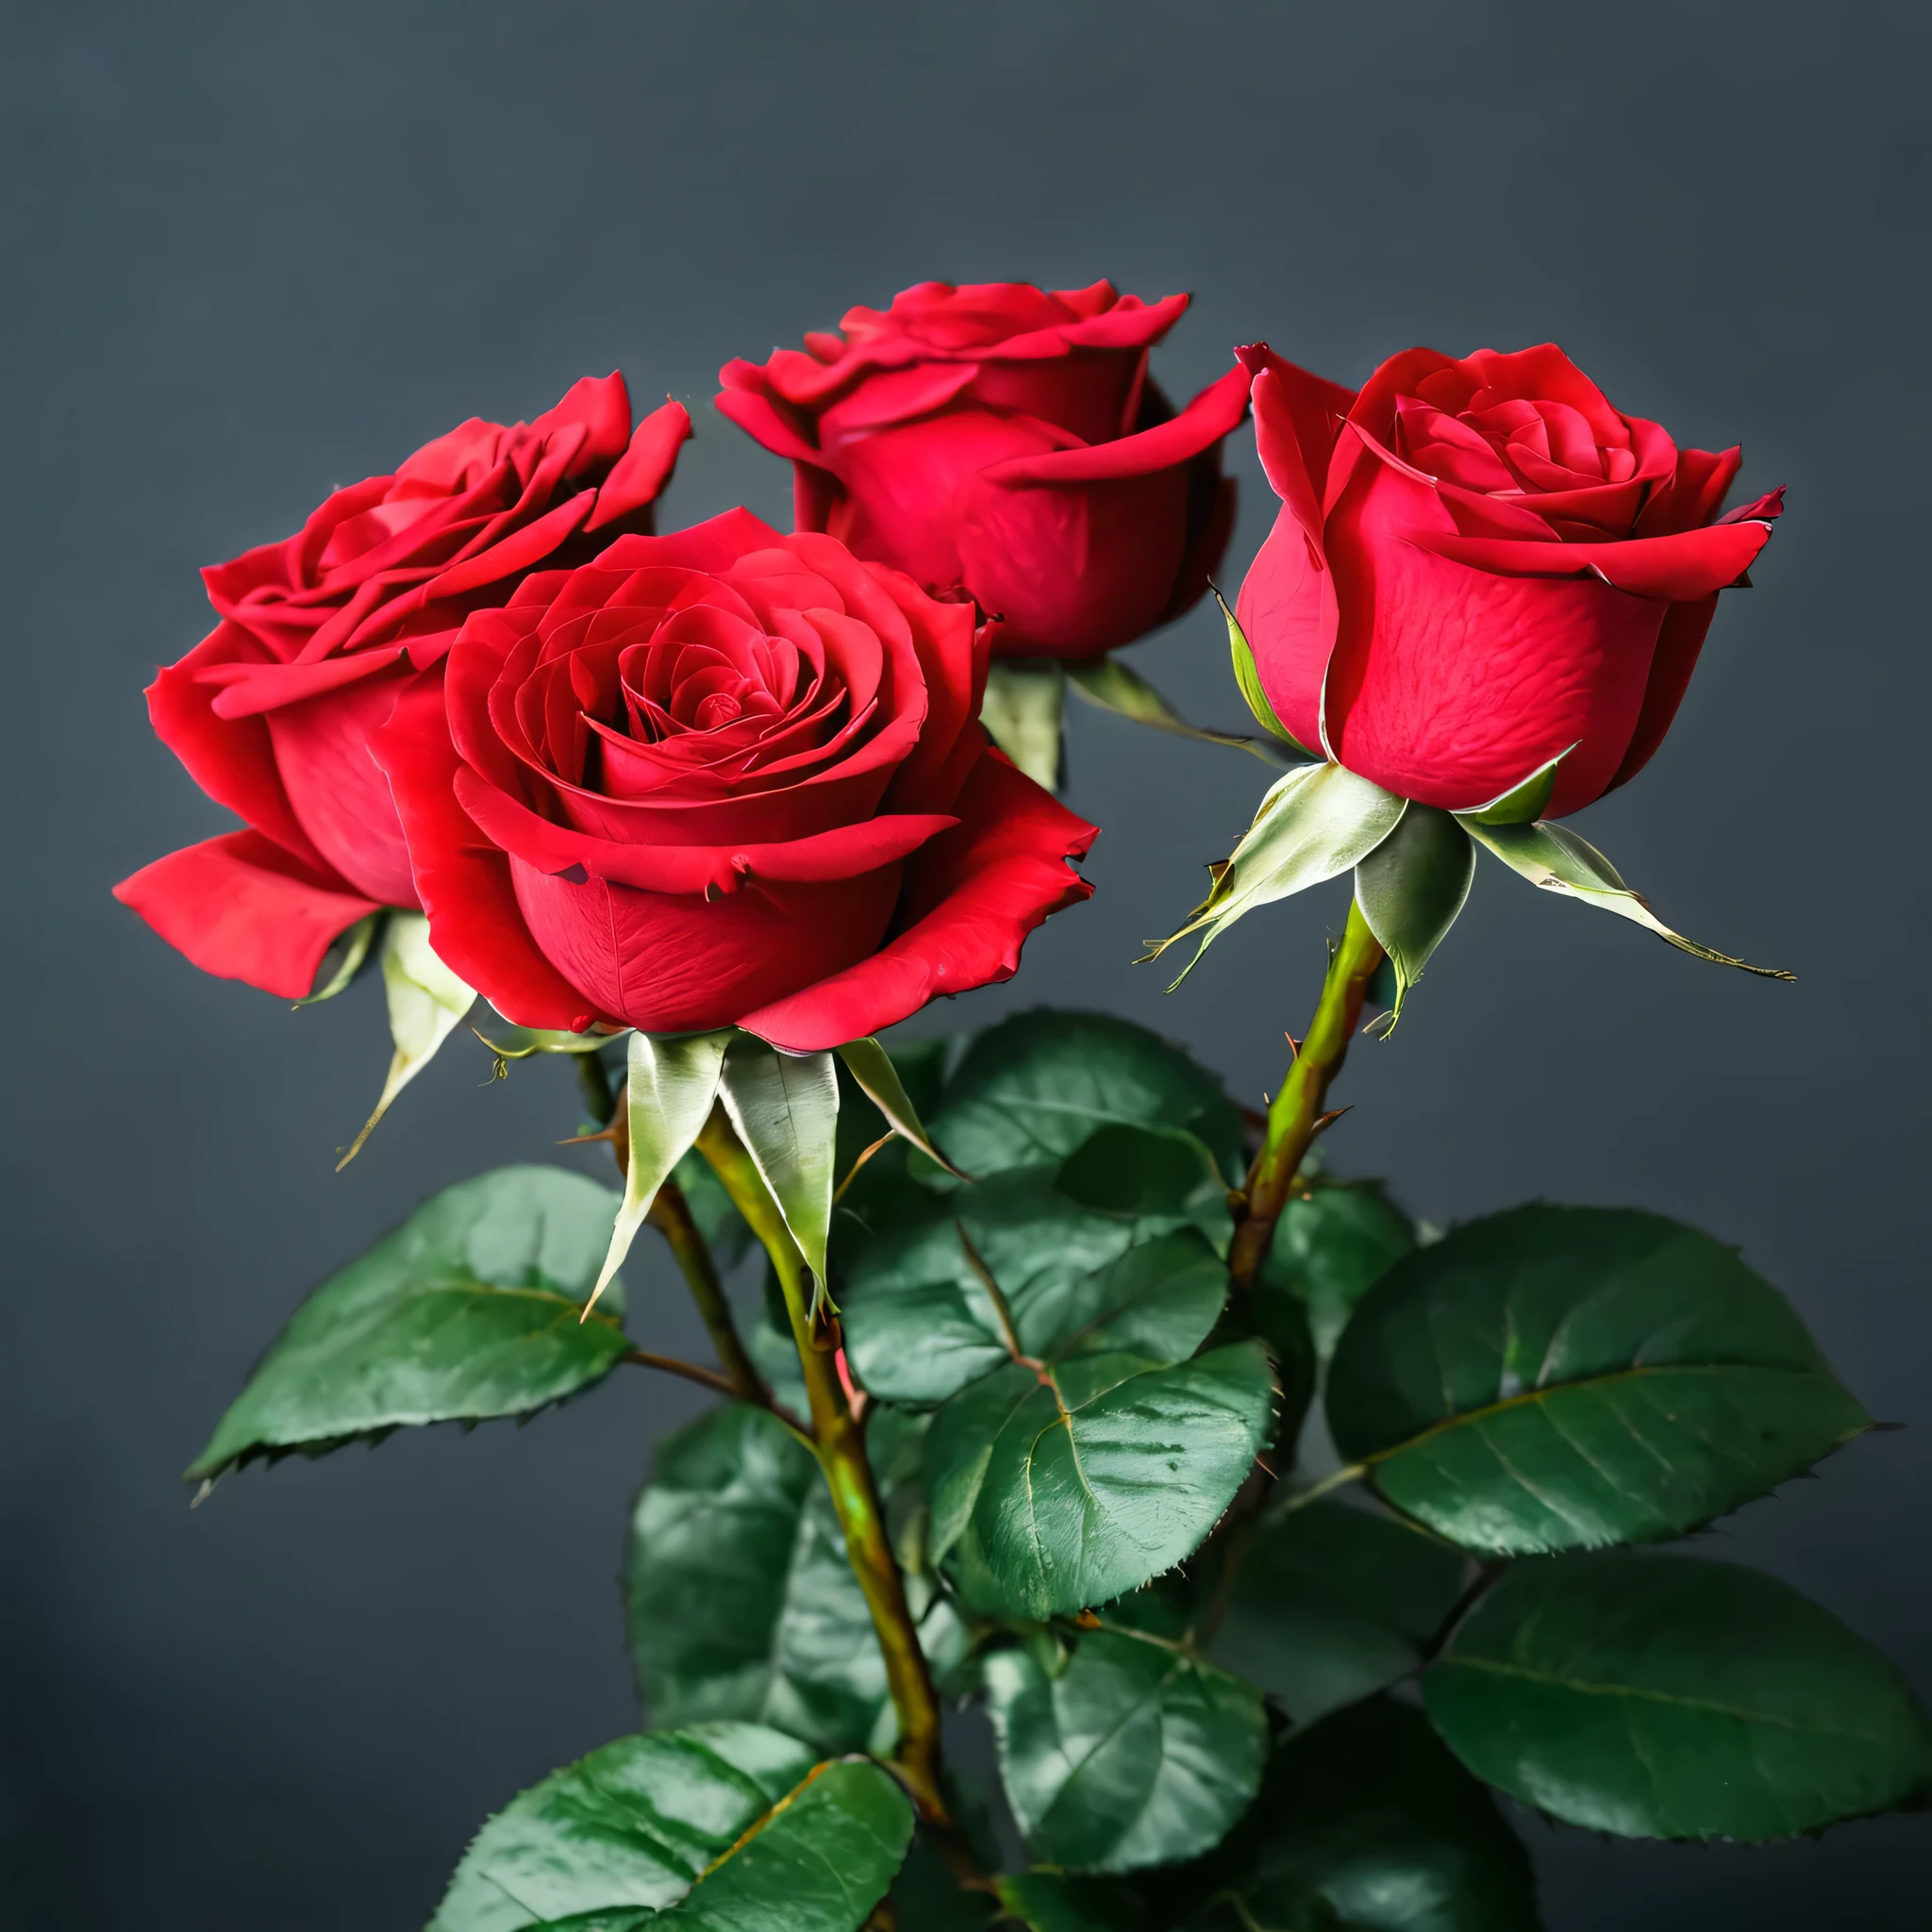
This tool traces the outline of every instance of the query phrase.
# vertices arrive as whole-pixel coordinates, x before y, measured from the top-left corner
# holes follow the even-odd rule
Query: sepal
[[[1113,654],[1065,665],[1065,675],[1074,691],[1087,702],[1138,723],[1179,737],[1241,749],[1277,767],[1282,761],[1272,747],[1243,734],[1221,732],[1190,724],[1148,680]]]
[[[718,1091],[732,1124],[777,1206],[814,1278],[813,1309],[826,1298],[827,1247],[835,1178],[839,1099],[834,1055],[828,1051],[796,1055],[780,1052],[755,1036],[740,1032],[731,1038]]]
[[[1609,860],[1577,834],[1564,826],[1545,822],[1508,824],[1486,823],[1475,815],[1457,815],[1466,830],[1498,858],[1533,884],[1629,919],[1691,956],[1759,975],[1791,982],[1796,975],[1784,970],[1760,968],[1696,943],[1663,924],[1641,896],[1627,887]]]
[[[1420,978],[1430,955],[1446,936],[1467,900],[1474,870],[1474,851],[1468,835],[1449,812],[1410,800],[1394,830],[1356,869],[1356,900],[1394,972],[1394,1000],[1381,1027],[1384,1038],[1398,1022],[1408,989]]]
[[[1402,820],[1407,802],[1333,762],[1298,766],[1288,773],[1266,792],[1253,823],[1228,859],[1215,869],[1212,889],[1187,924],[1164,941],[1150,943],[1150,959],[1191,933],[1203,933],[1196,955],[1174,984],[1177,986],[1215,938],[1246,913],[1353,869],[1380,846]]]
[[[336,1167],[339,1173],[352,1161],[396,1096],[430,1060],[474,1004],[477,994],[444,965],[431,947],[428,918],[418,912],[396,910],[391,912],[381,937],[379,961],[384,979],[393,1050],[390,1070],[375,1109]]]
[[[1049,791],[1058,792],[1063,780],[1063,718],[1066,672],[1060,660],[1050,658],[994,658],[989,666],[980,719],[994,743],[1019,770]]]
[[[1274,737],[1307,758],[1317,758],[1320,753],[1301,744],[1279,720],[1263,688],[1252,650],[1234,611],[1216,586],[1209,586],[1227,625],[1235,679],[1253,716]]]

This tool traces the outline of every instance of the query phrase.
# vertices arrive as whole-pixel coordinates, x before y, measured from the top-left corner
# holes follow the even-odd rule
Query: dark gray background
[[[7,668],[9,1368],[0,1482],[0,1819],[10,1924],[380,1932],[420,1924],[474,1824],[522,1784],[631,1724],[613,1587],[625,1509],[655,1434],[695,1409],[685,1390],[634,1374],[529,1428],[433,1433],[231,1481],[192,1517],[175,1477],[301,1291],[434,1189],[570,1131],[575,1091],[551,1064],[487,1089],[481,1048],[452,1046],[340,1179],[330,1155],[360,1120],[387,1055],[374,987],[310,1013],[197,974],[107,897],[117,876],[225,824],[147,732],[139,688],[208,626],[195,567],[290,531],[328,488],[384,468],[464,415],[530,416],[581,374],[623,366],[641,408],[668,388],[699,420],[667,514],[683,523],[740,500],[784,521],[786,473],[708,408],[714,370],[929,275],[1199,291],[1157,370],[1190,393],[1252,337],[1350,382],[1395,349],[1561,342],[1619,403],[1708,448],[1742,440],[1747,493],[1787,481],[1791,506],[1748,594],[1729,597],[1674,737],[1644,779],[1582,822],[1667,916],[1707,941],[1799,973],[1795,989],[1705,967],[1616,922],[1541,898],[1485,861],[1472,903],[1392,1042],[1357,1049],[1333,1153],[1441,1222],[1528,1197],[1650,1205],[1718,1230],[1791,1292],[1885,1433],[1722,1526],[1715,1540],[1814,1592],[1932,1687],[1924,1181],[1923,602],[1918,584],[1924,432],[1926,10],[1910,6],[897,4],[62,5],[2,12]],[[1189,1041],[1254,1100],[1311,1003],[1338,891],[1255,917],[1171,1000],[1132,954],[1184,909],[1259,793],[1259,767],[1083,711],[1072,719],[1073,804],[1101,823],[1096,899],[1036,939],[1020,980],[928,1019],[974,1024],[1035,1001],[1110,1006]],[[1894,1819],[1763,1852],[1611,1844],[1529,1822],[1553,1927],[1924,1925],[1927,1824]],[[1236,722],[1218,624],[1199,611],[1137,659],[1196,716]],[[634,1322],[669,1347],[702,1348],[656,1257],[632,1271]],[[1274,508],[1245,449],[1246,506],[1227,569],[1246,563]]]

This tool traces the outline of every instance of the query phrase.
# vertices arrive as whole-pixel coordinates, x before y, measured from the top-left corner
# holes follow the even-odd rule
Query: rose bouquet
[[[658,510],[691,421],[673,402],[634,426],[622,379],[586,380],[532,425],[468,424],[321,507],[297,535],[205,573],[218,625],[150,690],[156,730],[244,827],[155,861],[117,893],[197,966],[306,1003],[380,969],[392,1032],[391,1068],[351,1158],[411,1077],[466,1027],[496,1065],[566,1055],[622,1188],[547,1163],[459,1179],[300,1305],[187,1473],[192,1481],[437,1422],[532,1415],[633,1364],[703,1384],[720,1403],[659,1446],[631,1521],[623,1622],[649,1718],[508,1801],[459,1857],[431,1932],[1028,1927],[1046,1932],[1318,1926],[1506,1932],[1538,1924],[1528,1856],[1491,1792],[1569,1823],[1636,1838],[1769,1840],[1919,1800],[1932,1773],[1932,1725],[1892,1666],[1825,1610],[1746,1568],[1656,1550],[1798,1474],[1871,1424],[1777,1291],[1719,1241],[1648,1212],[1533,1204],[1438,1232],[1321,1160],[1330,1089],[1358,1031],[1387,1037],[1463,906],[1477,856],[1729,966],[1670,928],[1564,819],[1639,774],[1666,736],[1718,605],[1768,541],[1781,491],[1724,510],[1740,465],[1617,409],[1558,350],[1396,355],[1354,392],[1256,346],[1179,411],[1148,373],[1187,298],[1147,302],[1087,290],[924,285],[721,378],[720,410],[794,468],[793,530],[736,511],[667,531]],[[1030,1010],[964,1038],[880,1036],[936,999],[1009,977],[1034,927],[1091,892],[1075,869],[1097,831],[1056,799],[1066,688],[1153,725],[1239,745],[1280,770],[1180,937],[1207,943],[1257,908],[1353,874],[1321,997],[1265,1113],[1244,1110],[1181,1049],[1106,1013]],[[1249,414],[1280,512],[1224,617],[1254,733],[1196,730],[1115,653],[1207,595],[1233,525],[1221,449]],[[650,1307],[675,1274],[696,1301],[716,1363],[658,1353]],[[991,1721],[998,1799],[948,1757],[948,1708],[980,1703]]]

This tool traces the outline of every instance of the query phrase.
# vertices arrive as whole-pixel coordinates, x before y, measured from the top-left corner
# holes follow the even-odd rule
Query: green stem
[[[852,1414],[830,1353],[814,1345],[809,1318],[809,1291],[803,1257],[752,1158],[719,1108],[713,1112],[697,1143],[744,1218],[772,1257],[782,1290],[809,1401],[816,1453],[843,1533],[849,1561],[865,1595],[885,1662],[887,1680],[900,1726],[895,1761],[923,1815],[930,1824],[948,1825],[940,1775],[940,1707],[891,1544],[860,1424]]]
[[[1296,1174],[1319,1127],[1329,1085],[1341,1066],[1357,1025],[1368,985],[1385,955],[1357,906],[1352,903],[1344,934],[1332,958],[1316,1012],[1281,1089],[1270,1106],[1265,1142],[1248,1176],[1245,1214],[1235,1233],[1229,1258],[1230,1271],[1241,1287],[1251,1286],[1270,1250],[1275,1226],[1287,1204]]]

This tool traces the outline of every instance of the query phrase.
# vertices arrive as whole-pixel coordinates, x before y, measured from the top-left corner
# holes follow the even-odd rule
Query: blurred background
[[[1922,6],[1382,0],[1336,5],[984,0],[972,7],[785,0],[126,5],[0,7],[6,566],[6,1001],[14,1037],[6,1152],[8,1382],[0,1432],[0,1853],[10,1924],[232,1932],[420,1926],[475,1824],[523,1785],[634,1723],[615,1587],[626,1510],[655,1437],[696,1410],[697,1391],[633,1374],[525,1429],[440,1430],[230,1479],[192,1516],[177,1476],[300,1294],[433,1191],[486,1166],[545,1154],[579,1115],[568,1068],[530,1062],[495,1086],[481,1046],[453,1042],[340,1178],[332,1156],[363,1118],[389,1054],[376,985],[308,1012],[195,973],[107,895],[126,872],[226,824],[148,732],[140,688],[210,625],[195,569],[291,530],[329,488],[384,469],[464,416],[531,417],[580,375],[623,367],[641,410],[669,391],[698,421],[663,515],[674,527],[740,501],[786,524],[789,475],[708,408],[716,371],[927,276],[1197,292],[1154,369],[1172,394],[1190,395],[1253,338],[1351,384],[1396,348],[1561,343],[1619,405],[1707,448],[1744,443],[1743,497],[1785,481],[1790,505],[1748,593],[1727,598],[1674,734],[1644,778],[1580,822],[1668,919],[1709,944],[1798,973],[1795,988],[1725,973],[1482,866],[1471,904],[1391,1042],[1357,1046],[1330,1157],[1441,1224],[1527,1198],[1648,1206],[1710,1227],[1789,1291],[1884,1432],[1701,1540],[1786,1576],[1890,1651],[1932,1696],[1932,1316],[1926,1295],[1923,780],[1928,696],[1916,508],[1925,424],[1928,13]],[[1021,977],[918,1022],[968,1026],[1036,1002],[1109,1007],[1189,1043],[1256,1102],[1313,1001],[1342,886],[1248,920],[1172,998],[1138,942],[1171,928],[1249,817],[1266,774],[1240,755],[1162,738],[1074,705],[1070,803],[1106,827],[1090,870],[1100,894],[1032,941]],[[1932,1821],[1893,1818],[1762,1851],[1611,1843],[1524,1817],[1553,1930],[1925,1925]],[[1199,610],[1130,658],[1200,722],[1241,722],[1218,619]],[[631,1325],[664,1349],[703,1352],[668,1267],[641,1245]],[[1224,575],[1238,579],[1274,508],[1243,441],[1244,508]]]

